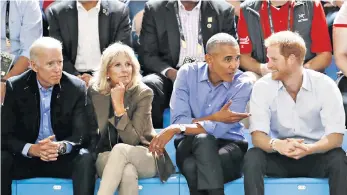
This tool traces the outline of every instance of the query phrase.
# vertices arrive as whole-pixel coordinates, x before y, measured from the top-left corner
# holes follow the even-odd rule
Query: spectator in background
[[[333,34],[334,46],[334,54],[336,62],[337,67],[338,67],[346,77],[347,73],[347,2],[344,2],[336,18],[335,17]]]
[[[43,36],[49,36],[49,27],[47,19],[45,12],[50,5],[55,2],[59,2],[61,0],[40,0],[40,4],[42,15],[43,31]]]
[[[330,65],[332,56],[331,51],[332,51],[330,39],[326,21],[322,5],[319,1],[307,0],[309,1],[288,1],[290,0],[278,1],[274,0],[268,1],[263,0],[263,1],[252,0],[241,3],[240,17],[238,27],[238,34],[240,39],[241,59],[241,68],[244,70],[254,72],[261,76],[262,76],[272,71],[267,68],[267,61],[266,50],[263,43],[265,39],[274,33],[287,30],[299,33],[304,39],[308,49],[305,58],[304,67],[310,69],[323,72],[326,67]],[[260,13],[258,15],[254,13]]]
[[[333,40],[332,36],[333,32],[333,24],[340,7],[336,5],[340,3],[340,1],[332,0],[321,0],[321,3],[324,9],[325,14],[328,27],[328,29],[331,41],[332,47],[333,45]]]
[[[171,112],[171,120],[173,124],[164,130],[152,140],[149,151],[154,152],[164,148],[166,143],[175,135],[179,135],[175,141],[176,151],[176,161],[178,167],[187,180],[191,195],[201,195],[205,194],[214,195],[224,195],[224,183],[234,180],[241,177],[241,165],[243,157],[247,150],[248,145],[243,135],[243,125],[239,122],[250,115],[245,112],[246,105],[249,100],[253,84],[252,80],[244,73],[238,70],[240,53],[238,44],[235,38],[228,34],[224,33],[218,33],[210,38],[206,45],[206,62],[195,62],[182,66],[178,72],[176,81],[174,87],[170,104]]]
[[[334,50],[334,55],[336,64],[342,73],[342,75],[337,79],[338,86],[343,96],[345,112],[347,111],[347,57],[347,40],[346,42],[347,34],[347,2],[344,2],[343,5],[337,4],[342,7],[341,8],[334,22],[333,32]]]
[[[83,148],[94,149],[90,147],[90,140],[95,137],[90,134],[90,127],[86,121],[86,87],[83,81],[72,75],[62,72],[63,66],[62,45],[58,40],[48,37],[37,39],[30,48],[30,61],[32,69],[27,71],[19,76],[10,78],[6,84],[7,91],[1,115],[1,195],[11,195],[11,184],[13,179],[22,179],[38,177],[47,177],[72,178],[73,184],[74,194],[79,195],[94,195],[95,171],[94,161],[90,153]]]
[[[1,69],[1,103],[5,95],[5,91],[6,87],[5,84],[6,80],[13,76],[18,75],[24,72],[28,68],[29,64],[29,48],[34,41],[42,36],[42,18],[39,3],[38,1],[17,0],[19,1],[0,1],[1,9],[1,56],[5,55],[11,58],[11,65],[12,69],[8,72],[7,70]]]
[[[236,0],[227,0],[227,2],[231,4],[234,8],[235,12],[235,17],[239,17],[240,12],[240,8],[241,2],[242,2],[244,1]]]
[[[234,9],[226,1],[179,0],[161,1],[151,0],[146,3],[140,38],[140,42],[141,48],[139,54],[140,61],[143,66],[144,74],[156,73],[146,76],[142,81],[154,90],[154,97],[152,113],[154,127],[158,128],[162,127],[163,113],[164,109],[168,107],[173,85],[177,75],[177,70],[185,63],[196,61],[203,61],[205,52],[204,47],[208,39],[216,33],[223,32],[230,34],[236,38],[236,32],[234,20]]]
[[[140,67],[133,50],[128,46],[118,43],[109,46],[102,54],[100,69],[96,72],[96,76],[88,92],[93,101],[98,125],[101,134],[96,151],[98,154],[96,165],[98,175],[102,178],[98,195],[109,195],[114,194],[118,188],[120,195],[134,195],[138,194],[138,179],[151,177],[155,176],[157,172],[156,165],[155,158],[148,150],[147,146],[155,134],[151,119],[151,106],[153,98],[153,93],[151,89],[141,82]],[[172,163],[167,155],[166,157],[166,163]]]
[[[92,0],[88,1],[82,0],[76,1],[65,1],[52,5],[46,13],[48,18],[50,36],[62,41],[63,45],[64,65],[64,71],[77,76],[86,82],[87,85],[92,76],[93,72],[97,70],[102,51],[112,43],[120,41],[126,44],[130,45],[131,41],[131,29],[128,8],[121,1],[107,0]]]
[[[305,41],[297,34],[290,31],[282,31],[272,35],[264,41],[267,48],[268,66],[272,72],[256,82],[254,86],[250,102],[250,127],[254,148],[249,149],[244,160],[244,183],[246,195],[264,195],[264,176],[275,177],[300,177],[329,178],[330,195],[341,195],[347,193],[347,172],[346,155],[341,147],[345,130],[345,114],[341,95],[334,81],[324,74],[303,67],[306,52]]]

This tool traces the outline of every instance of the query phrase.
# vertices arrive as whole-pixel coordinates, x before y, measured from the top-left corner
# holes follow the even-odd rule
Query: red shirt
[[[44,0],[43,3],[43,7],[42,5],[43,9],[43,10],[47,10],[46,9],[49,5],[55,1],[56,0]]]
[[[323,8],[319,1],[315,1],[314,6],[314,11],[312,22],[311,37],[312,41],[311,50],[312,53],[331,52],[332,50],[329,33]],[[293,23],[293,10],[295,2],[289,1],[279,8],[274,7],[270,6],[274,28],[274,32],[284,31],[288,29],[288,17],[289,9],[291,9],[291,30]],[[242,10],[240,10],[240,15],[238,23],[238,34],[240,41],[240,50],[241,54],[252,53],[252,43],[249,37],[247,24],[243,16]],[[260,15],[261,24],[263,28],[265,39],[271,35],[271,31],[270,26],[267,1],[263,1],[262,5],[259,11]]]

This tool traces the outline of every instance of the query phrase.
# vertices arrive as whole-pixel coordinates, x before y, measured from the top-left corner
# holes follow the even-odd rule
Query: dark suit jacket
[[[46,13],[49,24],[49,32],[50,36],[59,40],[63,43],[64,69],[67,73],[78,75],[78,73],[74,66],[76,61],[78,41],[78,14],[76,1],[61,1],[63,2],[56,3],[47,9]],[[129,16],[129,11],[125,4],[115,0],[101,0],[99,16],[99,34],[100,50],[101,52],[111,44],[115,42],[120,41],[130,46],[131,46],[131,28]]]
[[[39,133],[40,121],[40,94],[36,78],[36,72],[29,70],[20,75],[10,78],[6,84],[6,92],[5,101],[2,108],[1,119],[2,120],[1,127],[1,149],[17,154],[21,153],[26,143],[35,143]],[[64,72],[60,84],[54,85],[51,100],[51,119],[52,129],[58,141],[66,140],[76,144],[72,150],[77,150],[82,147],[88,148],[91,136],[90,129],[86,120],[86,88],[84,82],[76,77]]]
[[[151,0],[146,3],[141,32],[140,37],[140,61],[146,73],[160,73],[167,68],[175,68],[179,61],[180,49],[180,36],[174,6],[177,2],[176,0],[164,1]],[[234,9],[230,4],[224,1],[201,1],[201,26],[204,47],[208,40],[208,39],[216,33],[223,32],[230,34],[236,38],[237,37],[234,19]],[[208,20],[212,16],[211,28],[207,28]]]

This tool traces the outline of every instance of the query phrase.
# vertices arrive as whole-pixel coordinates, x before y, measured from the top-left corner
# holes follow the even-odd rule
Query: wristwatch
[[[180,133],[180,134],[184,134],[186,130],[186,126],[183,125],[179,125]]]
[[[66,143],[62,142],[61,142],[58,149],[58,153],[59,155],[63,155],[66,154],[66,147],[67,149]]]
[[[277,139],[271,139],[269,143],[271,148],[273,152],[277,152],[275,148],[273,147],[274,143],[276,140]]]

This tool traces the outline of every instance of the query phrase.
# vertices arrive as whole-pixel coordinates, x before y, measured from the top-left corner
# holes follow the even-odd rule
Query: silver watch
[[[187,128],[183,125],[180,125],[179,130],[180,128],[180,133],[183,134],[185,133],[186,129]]]

